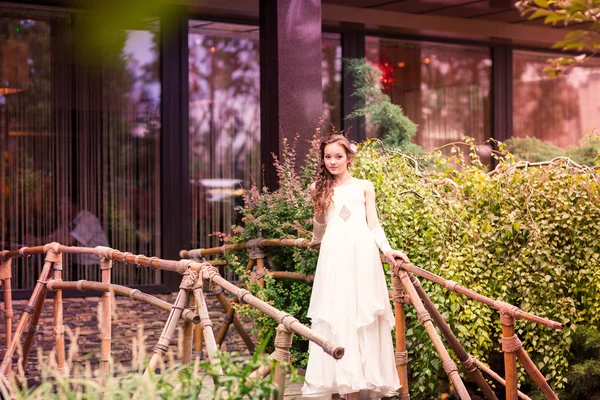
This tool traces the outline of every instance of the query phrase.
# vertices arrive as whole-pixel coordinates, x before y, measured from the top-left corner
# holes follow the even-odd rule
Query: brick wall
[[[154,345],[156,344],[168,317],[169,312],[141,302],[135,301],[127,297],[117,296],[115,308],[113,312],[112,339],[112,356],[115,363],[127,367],[131,365],[133,339],[138,337],[138,328],[143,325],[143,332],[146,337],[146,349],[150,357]],[[101,297],[89,297],[85,298],[64,298],[64,325],[74,330],[79,329],[78,345],[79,351],[73,362],[82,364],[88,361],[93,365],[97,365],[100,358],[101,337],[98,322],[98,315]],[[38,365],[37,349],[41,348],[46,355],[54,348],[53,318],[53,300],[47,299],[44,304],[39,325],[27,364],[28,378],[34,382],[38,380],[40,372]],[[208,307],[214,331],[216,335],[224,321],[225,314],[215,295],[208,293],[207,298]],[[245,355],[249,353],[232,323],[221,350],[240,352]],[[28,301],[13,301],[14,314],[13,321],[13,331],[14,331]],[[3,357],[6,347],[4,318],[0,317],[0,356]],[[158,295],[157,297],[172,304],[176,298],[175,294]],[[177,333],[169,347],[176,353],[179,336]],[[66,351],[68,355],[71,340],[66,333]],[[252,326],[250,322],[244,322],[246,329],[249,333]],[[184,327],[181,320],[178,327]],[[206,348],[204,354],[206,358]]]

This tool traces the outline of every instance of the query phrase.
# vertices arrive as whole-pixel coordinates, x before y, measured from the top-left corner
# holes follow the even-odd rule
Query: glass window
[[[189,97],[191,205],[192,217],[192,248],[207,248],[221,245],[217,237],[211,235],[216,232],[229,233],[232,224],[239,222],[235,207],[242,204],[242,194],[255,183],[260,185],[261,171],[260,148],[260,89],[259,34],[258,27],[253,26],[191,20],[189,24]]]
[[[332,127],[338,130],[342,130],[341,97],[342,59],[341,35],[336,33],[323,33],[322,42],[322,75],[323,97],[323,128],[325,132],[331,131]]]
[[[578,144],[585,133],[600,125],[600,60],[591,59],[582,65],[572,69],[565,74],[551,79],[543,72],[547,59],[557,57],[556,53],[545,53],[515,50],[513,54],[513,136],[522,138],[527,137],[534,137],[563,148]]]
[[[366,58],[382,70],[381,86],[385,93],[390,96],[392,102],[401,106],[408,117],[419,126],[413,141],[428,150],[432,150],[445,144],[461,140],[466,136],[475,138],[476,143],[482,143],[490,137],[490,97],[491,61],[489,49],[484,47],[418,42],[370,37],[366,38]],[[367,124],[367,137],[379,137],[377,127]]]
[[[0,166],[0,232],[3,248],[13,249],[25,245],[39,245],[52,241],[68,244],[91,247],[106,245],[120,250],[160,256],[159,157],[160,113],[160,91],[157,28],[124,32],[118,37],[120,52],[103,55],[101,63],[92,63],[73,47],[77,23],[86,23],[77,16],[36,13],[36,20],[21,16],[9,17],[11,9],[2,9],[4,17],[0,18],[0,48],[4,52],[8,48],[26,56],[13,59],[2,58],[3,69],[13,69],[25,76],[14,80],[17,90],[0,89],[0,147],[3,151]],[[64,255],[64,280],[86,279],[95,280],[101,279],[97,257]],[[160,275],[153,270],[121,265],[113,271],[112,282],[129,285],[158,283]],[[32,257],[25,259],[16,259],[13,278],[14,288],[33,288],[42,258]]]

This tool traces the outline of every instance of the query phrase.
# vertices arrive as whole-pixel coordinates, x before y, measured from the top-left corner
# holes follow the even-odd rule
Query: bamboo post
[[[195,323],[194,328],[194,332],[195,336],[194,341],[194,355],[195,359],[202,360],[203,360],[203,345],[202,330],[200,325]],[[197,309],[196,312],[198,311]]]
[[[185,321],[183,331],[183,339],[182,360],[182,364],[189,364],[192,360],[192,352],[193,340],[195,324],[190,321]],[[193,296],[188,296],[187,309],[194,310],[195,308],[195,302]]]
[[[517,400],[518,396],[518,387],[516,361],[516,352],[521,345],[521,344],[518,338],[515,334],[514,327],[515,323],[514,310],[510,305],[506,304],[506,306],[503,306],[500,311],[500,322],[502,326],[502,350],[504,354],[506,389],[506,400]]]
[[[457,367],[444,346],[432,322],[432,318],[423,305],[406,271],[398,267],[394,266],[394,274],[397,274],[400,278],[404,287],[410,298],[411,302],[416,310],[419,322],[424,326],[443,362],[443,368],[453,383],[461,399],[463,400],[471,398],[458,373]]]
[[[256,264],[256,259],[250,259],[247,264],[246,268],[246,272],[249,273],[250,273]]]
[[[64,322],[63,303],[62,290],[56,290],[53,298],[54,320],[54,329],[56,352],[55,356],[57,364],[58,374],[63,375],[65,371],[64,369],[65,357],[65,339],[64,335],[65,331]],[[54,275],[53,282],[62,282],[62,277],[63,265],[58,263],[54,265]]]
[[[46,296],[47,290],[45,285],[40,292],[40,296],[38,296],[37,301],[34,306],[34,310],[30,318],[27,332],[23,346],[23,350],[22,355],[19,361],[24,369],[26,369],[27,362],[29,354],[30,353],[34,338],[39,326],[39,320],[43,307]]]
[[[179,292],[166,323],[164,327],[158,342],[154,347],[154,351],[147,368],[144,373],[145,377],[151,372],[155,371],[167,350],[176,328],[178,321],[182,314],[184,307],[187,303],[189,293],[193,286],[193,280],[191,279],[189,271],[186,271],[181,282]]]
[[[220,364],[218,356],[218,350],[214,335],[212,322],[210,319],[207,307],[202,288],[202,281],[199,277],[199,273],[195,273],[196,277],[198,277],[194,286],[193,291],[200,320],[200,325],[202,329],[204,341],[206,345],[208,357],[211,364],[216,365]],[[221,375],[223,373],[221,369],[220,371]]]
[[[254,277],[258,283],[260,287],[264,287],[264,277],[266,273],[264,263],[264,259],[266,255],[265,249],[262,245],[262,239],[255,239],[246,242],[246,249],[248,256],[249,260],[255,260],[256,269],[256,273]]]
[[[545,378],[530,358],[525,350],[521,347],[517,350],[516,355],[518,360],[525,369],[528,374],[537,385],[543,392],[547,399],[558,400],[558,398],[547,382]]]
[[[12,340],[12,329],[14,313],[12,303],[12,296],[11,279],[12,275],[11,264],[12,258],[8,257],[7,251],[2,251],[0,254],[0,281],[1,279],[4,295],[4,306],[5,328],[5,335],[6,343],[10,344]],[[11,359],[7,368],[10,373],[12,370],[12,359]]]
[[[217,345],[220,346],[224,339],[228,330],[230,322],[227,316],[231,315],[231,321],[243,340],[250,353],[254,353],[255,349],[254,343],[244,328],[241,322],[235,312],[235,308],[231,305],[234,303],[240,303],[236,297],[230,302],[227,297],[223,292],[223,289],[219,287],[216,290],[218,300],[226,312],[225,322],[221,328],[217,336]]]
[[[102,372],[107,376],[110,372],[111,353],[112,331],[112,291],[103,292],[102,301],[102,323],[101,328],[102,332],[101,355]],[[102,283],[110,285],[111,279],[112,259],[101,257],[100,262],[101,275]]]
[[[478,359],[474,358],[474,362],[477,366],[479,369],[483,371],[489,375],[495,380],[500,383],[504,386],[506,386],[506,381],[496,373],[484,364],[479,361]],[[527,400],[532,400],[531,398],[524,394],[520,391],[518,391],[518,395],[520,399]]]
[[[454,351],[465,368],[470,377],[474,380],[484,395],[486,399],[497,400],[497,397],[481,373],[477,368],[474,362],[474,358],[469,356],[452,331],[443,317],[421,285],[417,277],[409,273],[412,282],[427,311],[430,313],[433,319],[445,338],[447,342]]]
[[[400,279],[397,275],[393,274],[391,280],[392,280],[394,308],[396,331],[396,347],[395,358],[397,367],[397,371],[401,386],[398,395],[398,400],[410,400],[410,394],[408,384],[408,354],[406,346],[406,325],[404,304],[410,304],[410,298],[407,296]]]
[[[272,399],[283,400],[285,389],[286,371],[291,359],[290,350],[293,338],[293,333],[287,329],[285,325],[279,324],[276,330],[276,335],[274,343],[275,351],[269,356],[276,361],[273,371],[273,379],[277,390]]]
[[[7,370],[11,362],[12,357],[16,350],[21,340],[25,326],[29,321],[37,303],[38,303],[38,298],[46,295],[45,290],[46,281],[52,267],[52,262],[46,259],[38,280],[35,286],[27,304],[24,309],[18,324],[9,346],[6,350],[2,364],[0,364],[0,375],[6,375]]]
[[[266,274],[265,271],[264,263],[264,259],[259,257],[256,261],[256,278],[258,283],[260,287],[264,288],[264,278]]]
[[[227,314],[224,319],[224,323],[221,327],[217,335],[216,342],[218,347],[220,348],[227,334],[230,324],[233,323],[250,352],[254,353],[254,345],[251,339],[243,327],[240,320],[235,314],[235,310],[223,292],[222,288],[219,287],[216,291],[217,298]],[[254,258],[250,258],[246,268],[246,272],[251,272],[258,260]]]
[[[228,306],[224,317],[224,321],[220,328],[218,333],[216,337],[216,345],[220,348],[223,343],[228,331],[230,326],[233,322],[233,317],[235,312],[234,307]]]
[[[24,311],[10,346],[0,367],[0,374],[6,374],[6,369],[8,366],[8,360],[14,353],[24,331],[25,325],[29,321],[28,330],[23,347],[23,352],[21,361],[24,368],[25,367],[39,319],[46,295],[46,285],[54,264],[62,262],[62,256],[59,250],[60,245],[57,243],[51,243],[44,246],[43,249],[46,254],[44,265],[29,302]]]

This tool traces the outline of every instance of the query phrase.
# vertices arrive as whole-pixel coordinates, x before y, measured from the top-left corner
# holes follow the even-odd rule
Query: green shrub
[[[375,186],[380,218],[392,246],[405,251],[415,264],[489,297],[508,302],[538,315],[564,323],[566,329],[561,332],[521,320],[517,321],[516,330],[527,351],[555,389],[563,389],[567,381],[572,325],[585,322],[597,328],[600,324],[600,178],[596,170],[580,168],[566,160],[559,160],[547,166],[520,168],[501,143],[499,168],[491,174],[479,160],[472,141],[467,141],[468,155],[455,148],[453,158],[445,158],[438,152],[426,155],[421,159],[429,168],[417,167],[413,159],[400,153],[379,150],[371,141],[361,145],[351,173],[358,178],[369,179]],[[232,241],[240,242],[256,238],[310,237],[312,215],[309,192],[310,172],[316,167],[314,147],[300,173],[295,173],[295,153],[286,145],[283,161],[277,163],[282,188],[271,193],[254,189],[247,197],[242,213],[245,226],[236,228]],[[422,283],[466,349],[484,362],[495,364],[493,356],[499,354],[501,330],[498,313],[490,308],[427,282]],[[418,325],[415,313],[409,308],[407,334],[410,349],[411,393],[421,398],[439,393],[443,373],[439,359],[424,329]],[[253,291],[276,306],[296,316],[305,324],[310,290],[303,282],[266,281],[265,290],[253,285],[242,272],[246,262],[245,255],[238,253],[228,256]],[[316,265],[316,251],[291,248],[273,248],[270,268],[311,273]],[[295,362],[299,368],[305,364],[306,343],[296,337],[294,341]],[[263,317],[257,319],[257,330],[273,330],[274,322]],[[520,379],[524,383],[524,372],[521,368]],[[493,365],[498,371],[502,371],[502,365]]]
[[[559,157],[569,157],[579,164],[591,166],[600,166],[600,137],[596,136],[583,137],[578,146],[572,146],[567,149],[562,149],[548,142],[542,141],[536,138],[512,138],[506,141],[507,147],[511,154],[524,161],[533,162],[538,162],[547,161]]]
[[[568,400],[574,400],[583,398],[592,399],[600,399],[600,333],[597,329],[585,326],[579,326],[574,332],[570,358],[571,367],[567,375],[568,381],[564,393],[561,393],[561,398]]]

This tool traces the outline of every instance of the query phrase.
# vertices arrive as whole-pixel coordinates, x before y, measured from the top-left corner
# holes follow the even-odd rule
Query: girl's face
[[[334,176],[338,175],[343,174],[347,171],[348,167],[349,160],[346,151],[345,147],[338,143],[339,142],[335,142],[326,145],[324,149],[324,162],[327,169]]]

